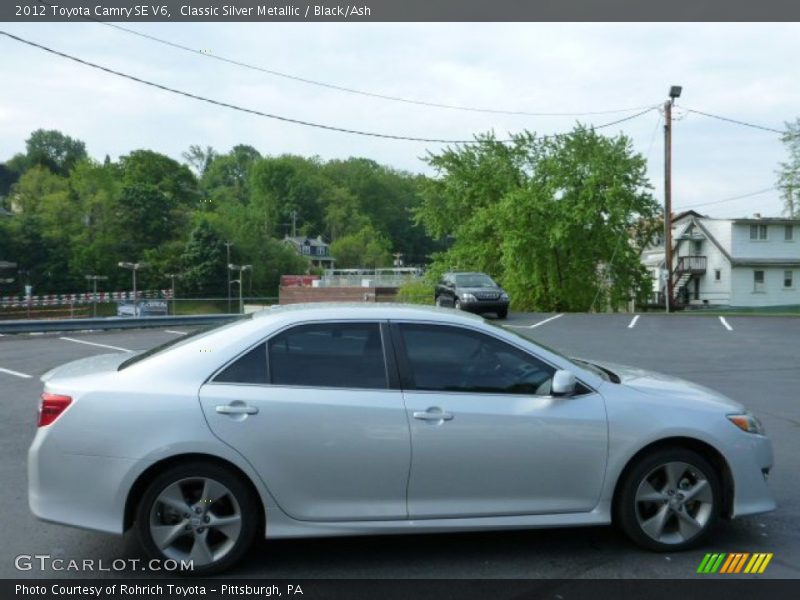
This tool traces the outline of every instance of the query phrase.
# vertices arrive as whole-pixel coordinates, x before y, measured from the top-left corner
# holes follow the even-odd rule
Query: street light
[[[85,275],[85,280],[93,282],[93,294],[92,298],[93,308],[93,317],[97,316],[96,308],[97,298],[97,281],[100,280],[104,281],[108,279],[108,276],[89,275]]]
[[[174,273],[168,273],[164,275],[171,279],[171,293],[172,307],[172,311],[173,317],[176,313],[176,309],[175,298],[176,294],[175,289],[175,279],[180,276],[180,274]]]
[[[252,269],[252,265],[237,265],[229,263],[228,266],[229,271],[239,271],[239,276],[238,280],[231,281],[231,283],[239,283],[239,312],[240,314],[244,312],[243,307],[243,297],[242,293],[243,289],[243,272]]]
[[[137,318],[137,308],[136,285],[136,273],[139,269],[147,267],[147,263],[118,262],[118,266],[122,268],[128,269],[132,271],[133,302],[133,316]]]

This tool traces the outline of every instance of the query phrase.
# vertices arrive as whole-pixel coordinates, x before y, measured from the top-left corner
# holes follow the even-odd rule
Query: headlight
[[[757,417],[748,412],[747,413],[727,415],[728,420],[743,431],[750,433],[765,435],[765,431],[763,426]]]
[[[509,299],[509,297],[507,293],[506,292],[502,292],[500,295],[500,300],[504,301],[508,301]]]
[[[478,300],[477,299],[473,294],[469,293],[462,293],[461,298],[462,302],[475,302]]]

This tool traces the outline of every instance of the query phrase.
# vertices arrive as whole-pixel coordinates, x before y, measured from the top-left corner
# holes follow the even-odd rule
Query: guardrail
[[[220,324],[240,318],[240,314],[210,314],[204,315],[133,317],[86,318],[55,320],[16,320],[0,321],[0,333],[5,334],[94,330],[129,329]]]

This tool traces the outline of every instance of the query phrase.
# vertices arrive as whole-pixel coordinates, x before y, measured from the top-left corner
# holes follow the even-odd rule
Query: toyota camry
[[[639,546],[656,551],[677,551],[699,544],[720,520],[770,511],[776,507],[766,482],[773,462],[772,446],[757,418],[737,402],[690,382],[633,368],[569,358],[473,315],[442,308],[363,305],[300,305],[271,309],[139,354],[107,354],[72,362],[45,373],[36,435],[29,452],[29,503],[34,515],[48,521],[119,535],[134,527],[146,553],[154,558],[192,561],[195,575],[221,571],[239,560],[257,536],[271,538],[513,529],[616,524]]]

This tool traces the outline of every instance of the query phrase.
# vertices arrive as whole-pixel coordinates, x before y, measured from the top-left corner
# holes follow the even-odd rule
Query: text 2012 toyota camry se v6
[[[118,534],[135,527],[147,553],[156,558],[193,560],[195,574],[214,573],[235,563],[259,534],[269,538],[455,531],[616,524],[637,544],[650,550],[677,551],[698,544],[720,519],[761,513],[776,508],[766,482],[773,460],[772,447],[758,420],[737,402],[689,382],[629,368],[572,360],[474,316],[446,309],[388,305],[308,305],[273,309],[132,357],[128,354],[103,355],[70,363],[45,374],[37,434],[29,453],[29,496],[32,513],[44,520]]]

